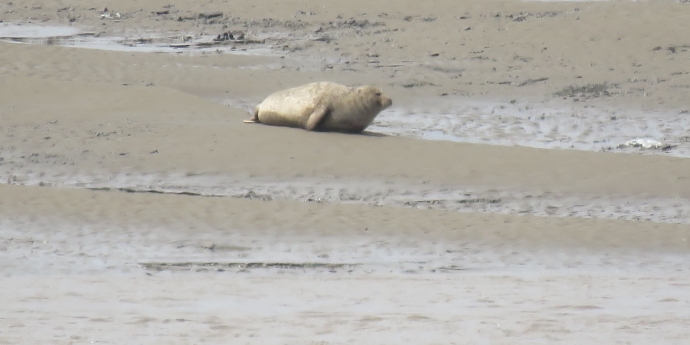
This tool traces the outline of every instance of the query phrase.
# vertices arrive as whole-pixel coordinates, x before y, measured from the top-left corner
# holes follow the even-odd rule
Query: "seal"
[[[261,103],[255,107],[252,118],[244,121],[246,123],[260,123],[268,125],[301,128],[310,131],[328,131],[350,133],[361,133],[381,111],[392,105],[392,100],[383,94],[380,89],[370,85],[366,85],[354,88],[331,82],[316,82],[280,91],[270,95]]]

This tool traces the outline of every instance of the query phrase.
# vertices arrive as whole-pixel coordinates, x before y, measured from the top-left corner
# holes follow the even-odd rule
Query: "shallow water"
[[[505,275],[479,276],[380,276],[376,278],[325,276],[284,276],[262,277],[186,274],[179,275],[131,276],[101,275],[89,277],[51,276],[40,279],[8,278],[0,289],[1,294],[13,297],[0,307],[7,328],[0,337],[10,343],[74,343],[79,342],[117,344],[129,342],[134,338],[140,344],[186,344],[197,341],[212,344],[403,344],[492,344],[499,343],[560,344],[605,343],[614,338],[616,343],[684,344],[690,319],[684,289],[685,277],[618,275],[614,274],[570,276],[546,275],[527,276]]]
[[[608,274],[631,274],[660,273],[685,274],[690,271],[689,254],[646,251],[641,256],[639,251],[626,249],[602,251],[583,247],[571,248],[536,248],[515,243],[491,244],[475,240],[456,240],[434,241],[402,236],[360,235],[291,234],[290,228],[271,234],[252,235],[243,231],[215,228],[199,219],[195,230],[172,224],[139,223],[126,226],[103,222],[82,223],[52,216],[36,220],[19,216],[0,220],[3,231],[0,237],[0,271],[4,276],[61,275],[118,274],[190,273],[242,274],[251,276],[282,275],[340,275],[351,276],[375,274],[407,275],[432,274]]]
[[[583,337],[597,343],[614,335],[618,341],[683,344],[689,334],[688,254],[640,251],[520,247],[509,243],[493,245],[474,240],[432,241],[394,236],[327,236],[316,234],[255,234],[210,226],[192,213],[188,218],[198,225],[192,230],[183,224],[138,223],[122,226],[116,222],[84,222],[56,217],[24,217],[15,214],[0,220],[0,270],[4,283],[0,286],[1,340],[8,343],[83,342],[117,344],[137,339],[137,344],[186,343],[191,338],[213,343],[303,344],[305,338],[317,343],[351,344],[375,341],[383,345],[411,342],[428,344],[466,342],[582,343]],[[267,263],[267,267],[245,267],[243,263]],[[270,265],[292,263],[287,269]]]
[[[600,107],[571,107],[553,108],[527,103],[452,101],[441,109],[392,109],[382,112],[368,129],[374,132],[415,137],[426,139],[514,146],[522,146],[551,149],[571,149],[591,151],[609,151],[662,153],[669,156],[690,157],[690,138],[686,129],[690,127],[690,117],[675,111],[650,111],[615,109]],[[637,148],[624,147],[626,142],[637,139],[649,139],[660,142],[666,149],[648,150]]]
[[[8,39],[15,38],[38,38],[61,37],[74,37],[82,32],[79,28],[68,26],[49,26],[27,25],[21,25],[6,23],[0,23],[0,38]]]
[[[184,53],[193,54],[205,52],[215,52],[245,55],[268,55],[273,52],[270,48],[262,44],[247,44],[241,41],[235,41],[213,42],[214,36],[162,35],[150,34],[145,38],[139,37],[101,36],[72,27],[24,25],[0,23],[0,40],[23,44],[54,45],[69,47],[115,51],[161,53]]]

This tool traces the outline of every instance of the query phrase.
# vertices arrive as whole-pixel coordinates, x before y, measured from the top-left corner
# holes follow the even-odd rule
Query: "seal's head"
[[[391,98],[384,95],[381,90],[373,86],[369,85],[365,85],[357,88],[357,92],[360,97],[365,104],[373,105],[378,110],[377,113],[391,106],[392,102]]]

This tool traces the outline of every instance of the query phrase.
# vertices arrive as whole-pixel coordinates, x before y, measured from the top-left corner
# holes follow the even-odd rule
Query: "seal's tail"
[[[243,120],[244,123],[260,123],[258,116],[258,108],[257,106],[254,110],[252,118],[247,120]]]

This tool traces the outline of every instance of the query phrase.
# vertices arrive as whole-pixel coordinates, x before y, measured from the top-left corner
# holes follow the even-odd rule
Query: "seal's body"
[[[317,82],[277,92],[269,96],[255,108],[252,118],[243,122],[250,123],[261,123],[269,125],[301,128],[311,131],[331,131],[351,133],[360,133],[367,127],[380,112],[392,105],[391,99],[387,97],[377,88],[369,85],[354,88],[331,82]]]

